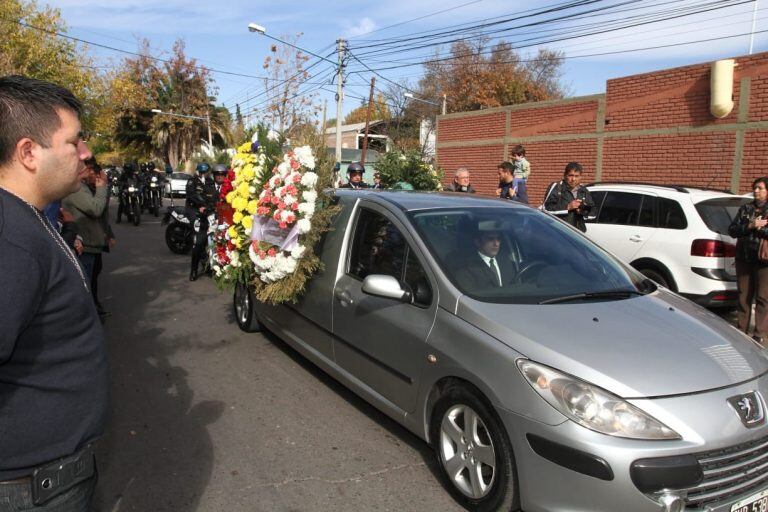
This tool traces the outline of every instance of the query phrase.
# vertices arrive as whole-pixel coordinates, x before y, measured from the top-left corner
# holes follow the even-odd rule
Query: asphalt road
[[[221,293],[207,276],[193,283],[188,281],[189,257],[175,256],[166,248],[160,219],[144,214],[141,225],[113,224],[118,242],[112,253],[104,256],[104,271],[100,280],[102,304],[112,313],[105,325],[111,372],[112,411],[106,434],[100,446],[98,464],[100,478],[94,505],[97,511],[434,511],[460,510],[439,482],[430,447],[347,390],[272,335],[241,333],[233,319],[230,293]]]

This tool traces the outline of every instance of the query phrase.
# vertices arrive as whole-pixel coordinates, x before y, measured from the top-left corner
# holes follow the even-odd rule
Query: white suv
[[[684,186],[628,183],[596,183],[587,186],[596,204],[595,211],[590,212],[586,235],[612,253],[658,283],[705,306],[734,306],[737,298],[735,268],[735,240],[728,235],[728,228],[739,207],[752,199],[724,192]]]

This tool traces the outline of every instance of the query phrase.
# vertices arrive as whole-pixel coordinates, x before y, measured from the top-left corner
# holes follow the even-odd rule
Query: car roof
[[[620,182],[599,182],[586,185],[590,190],[616,190],[638,192],[649,192],[670,197],[684,195],[688,196],[692,202],[696,203],[704,200],[725,197],[739,197],[726,190],[720,190],[684,185],[675,185],[644,183]]]
[[[384,201],[391,204],[404,211],[409,211],[444,208],[481,207],[496,207],[505,206],[523,208],[531,208],[519,202],[464,193],[444,192],[425,192],[381,190],[367,190],[335,189],[334,194],[340,197],[357,197]]]

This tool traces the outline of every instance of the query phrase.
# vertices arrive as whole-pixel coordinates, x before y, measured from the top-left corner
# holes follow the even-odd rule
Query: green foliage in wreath
[[[376,163],[376,170],[380,173],[382,185],[386,188],[408,188],[403,186],[395,187],[396,184],[408,183],[417,191],[435,191],[442,190],[441,181],[443,177],[443,170],[423,161],[419,152],[415,151],[404,152],[398,151],[392,151],[383,155]]]

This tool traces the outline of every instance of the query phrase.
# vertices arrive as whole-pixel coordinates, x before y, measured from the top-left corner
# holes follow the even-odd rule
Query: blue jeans
[[[91,253],[83,252],[79,257],[81,265],[83,269],[84,274],[90,289],[92,282],[93,273],[96,261],[96,253]]]
[[[527,180],[524,178],[513,178],[513,187],[515,187],[517,197],[523,202],[527,204],[528,203],[527,186]]]
[[[35,506],[32,501],[31,481],[16,483],[0,484],[0,512],[88,512],[98,476],[94,476],[80,483],[45,503],[39,506]]]

